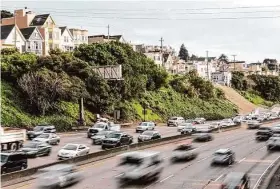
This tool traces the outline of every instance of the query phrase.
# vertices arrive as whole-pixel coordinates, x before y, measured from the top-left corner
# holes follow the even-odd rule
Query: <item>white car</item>
[[[58,159],[67,159],[85,155],[89,153],[90,148],[85,145],[81,144],[68,144],[64,146],[58,153]]]
[[[136,133],[141,132],[143,132],[149,130],[154,130],[155,128],[155,123],[153,122],[141,122],[136,128]]]
[[[220,126],[223,127],[227,127],[235,125],[235,124],[232,119],[224,119],[220,122]]]
[[[194,125],[190,123],[182,123],[178,125],[177,130],[179,132],[183,131],[181,130],[184,129],[186,127],[190,127]]]
[[[173,117],[169,118],[169,119],[167,123],[168,128],[170,126],[175,126],[176,127],[180,124],[185,122],[185,119],[182,117]]]
[[[56,144],[57,145],[60,141],[60,137],[57,135],[53,133],[44,133],[40,135],[32,140],[32,141],[37,142],[44,142],[52,145]]]

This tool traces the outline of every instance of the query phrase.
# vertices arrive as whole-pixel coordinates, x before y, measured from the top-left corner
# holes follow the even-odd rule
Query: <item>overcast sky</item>
[[[231,60],[233,53],[237,55],[236,59],[250,62],[261,61],[265,58],[276,58],[280,62],[280,0],[218,0],[168,1],[95,1],[65,1],[61,0],[51,1],[22,1],[2,0],[2,9],[12,10],[16,8],[20,8],[27,7],[38,14],[50,13],[56,23],[61,26],[75,27],[88,29],[90,35],[101,34],[107,34],[107,30],[106,26],[110,24],[110,34],[122,34],[126,40],[135,43],[142,43],[156,45],[160,45],[160,38],[163,37],[164,41],[164,45],[170,45],[178,51],[181,44],[184,43],[190,53],[201,56],[205,56],[207,49],[209,52],[209,56],[218,56],[224,52]]]

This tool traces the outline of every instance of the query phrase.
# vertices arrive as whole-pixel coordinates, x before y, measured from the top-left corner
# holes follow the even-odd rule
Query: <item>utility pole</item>
[[[236,66],[235,57],[238,55],[232,55],[234,58],[234,71],[236,71]]]
[[[108,24],[107,28],[108,36],[108,41],[110,38],[110,25]]]
[[[162,67],[163,65],[163,41],[164,41],[162,36],[160,40],[161,44],[161,53],[162,63]]]
[[[206,56],[207,70],[207,79],[210,80],[209,75],[209,68],[208,55],[208,51],[206,51]]]
[[[17,41],[16,28],[16,9],[14,12],[14,21],[15,29],[14,27],[15,33],[15,48],[17,48],[16,44],[17,46]]]

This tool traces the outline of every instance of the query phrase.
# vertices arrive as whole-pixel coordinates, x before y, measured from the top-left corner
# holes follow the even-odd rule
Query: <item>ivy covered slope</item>
[[[69,130],[72,125],[75,124],[78,117],[78,100],[83,97],[86,110],[86,120],[89,125],[94,119],[94,114],[99,114],[108,116],[112,116],[115,109],[121,110],[121,117],[122,121],[129,121],[140,120],[143,116],[142,112],[144,104],[148,108],[147,113],[147,119],[158,121],[165,121],[169,116],[180,115],[191,118],[199,116],[203,116],[210,119],[215,119],[229,117],[236,113],[236,108],[232,104],[225,100],[224,95],[220,90],[214,88],[212,84],[198,77],[195,72],[182,76],[172,76],[162,69],[158,68],[153,61],[147,58],[142,54],[135,52],[129,45],[115,42],[103,44],[82,45],[72,53],[64,53],[58,50],[52,50],[49,56],[43,57],[38,57],[33,54],[20,54],[14,50],[10,49],[6,49],[1,52],[1,66],[2,76],[1,80],[2,120],[2,125],[19,127],[30,126],[44,122],[52,123],[58,126],[60,130]],[[123,77],[123,81],[106,81],[99,76],[92,70],[92,66],[122,64]]]
[[[237,90],[246,98],[253,103],[257,105],[270,106],[271,106],[275,104],[280,103],[280,77],[278,76],[251,75],[247,76],[246,76],[241,72],[234,72],[233,75],[232,82],[232,86]]]

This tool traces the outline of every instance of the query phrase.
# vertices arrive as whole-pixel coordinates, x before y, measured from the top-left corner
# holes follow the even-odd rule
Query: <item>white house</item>
[[[153,60],[154,60],[155,64],[159,67],[162,67],[164,62],[163,61],[163,57],[161,52],[151,52],[147,53],[144,53],[147,57]]]
[[[25,48],[25,42],[26,42],[25,38],[22,34],[18,27],[14,25],[2,25],[1,28],[1,49],[4,48],[13,48],[16,46],[17,49],[22,53]]]
[[[29,28],[24,28],[20,29],[20,30],[22,34],[25,38],[26,42],[25,47],[23,50],[25,52],[35,53],[35,54],[39,55],[43,55],[43,43],[44,41],[42,35],[41,36],[40,32],[37,27],[27,27]]]
[[[216,70],[212,63],[208,63],[208,66],[207,63],[201,62],[196,62],[198,63],[194,63],[194,69],[197,70],[198,75],[203,78],[206,79],[211,79],[211,75],[213,71],[214,73]]]
[[[61,30],[60,44],[60,48],[64,51],[70,52],[74,50],[74,39],[70,31],[67,27],[59,27]]]
[[[214,83],[216,83],[227,86],[231,86],[232,73],[230,72],[212,72],[211,74],[211,78]]]

